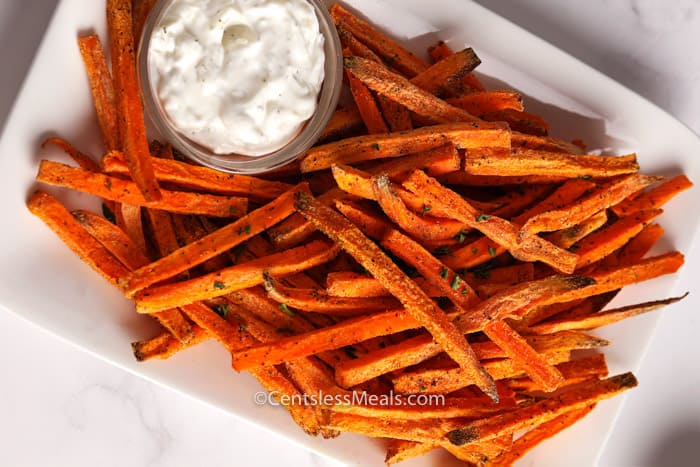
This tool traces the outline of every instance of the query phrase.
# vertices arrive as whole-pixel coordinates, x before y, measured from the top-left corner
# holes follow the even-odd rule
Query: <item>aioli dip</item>
[[[148,69],[157,97],[171,122],[184,136],[218,154],[264,155],[280,149],[293,139],[316,110],[318,97],[324,78],[324,41],[313,6],[305,0],[173,0],[153,30],[148,49]]]

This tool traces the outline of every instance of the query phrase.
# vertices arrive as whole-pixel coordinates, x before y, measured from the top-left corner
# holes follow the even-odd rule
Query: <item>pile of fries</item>
[[[656,222],[662,204],[692,185],[683,174],[670,179],[640,174],[635,156],[586,156],[581,146],[548,136],[547,122],[524,111],[521,97],[515,90],[486,90],[472,71],[480,62],[472,49],[453,53],[443,41],[430,48],[431,65],[337,4],[330,8],[344,47],[346,79],[354,101],[336,111],[321,141],[296,163],[260,178],[222,173],[184,161],[166,144],[147,142],[135,65],[134,40],[153,1],[107,0],[111,70],[97,36],[79,38],[106,152],[98,163],[58,137],[46,141],[64,149],[80,167],[43,160],[36,180],[102,197],[103,214],[68,209],[43,190],[32,194],[27,205],[82,259],[135,302],[136,310],[159,321],[163,333],[132,345],[137,360],[164,359],[208,339],[216,339],[231,353],[234,370],[251,372],[265,389],[281,395],[319,394],[346,395],[358,390],[373,394],[444,394],[444,404],[415,407],[396,405],[287,405],[292,418],[309,434],[334,437],[344,430],[386,439],[388,464],[441,448],[472,465],[510,465],[532,447],[585,416],[597,402],[637,385],[632,373],[608,377],[604,355],[590,352],[609,343],[587,331],[671,304],[682,297],[606,310],[605,306],[624,286],[678,271],[684,258],[678,251],[645,257],[664,232]]]

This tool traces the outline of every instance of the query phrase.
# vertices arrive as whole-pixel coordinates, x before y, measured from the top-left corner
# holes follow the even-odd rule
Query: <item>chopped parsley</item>
[[[482,222],[487,221],[493,216],[482,213],[481,213],[475,216],[476,223],[477,222]]]
[[[378,143],[373,143],[372,146],[373,149],[377,151],[381,150],[380,149],[380,147]]]
[[[293,311],[284,303],[281,303],[279,306],[280,309],[286,314],[291,317],[295,316]]]
[[[213,307],[214,311],[221,317],[225,319],[227,316],[229,310],[229,306],[228,304],[225,304],[221,305],[217,305]]]
[[[427,205],[424,204],[422,210],[421,214],[423,217],[427,213],[432,209],[431,206]]]
[[[222,289],[226,288],[225,284],[219,281],[214,281],[213,286],[216,289]]]
[[[466,239],[466,235],[464,231],[460,231],[454,238],[458,241],[459,244],[464,243],[465,239]]]
[[[569,251],[574,252],[578,251],[580,249],[580,245],[574,244],[575,245],[571,245],[568,249]]]
[[[471,251],[473,255],[476,255],[478,253],[478,249],[476,247],[472,247]]]
[[[244,227],[239,228],[238,233],[238,235],[247,234],[249,234],[251,231],[251,225],[249,224]]]
[[[493,247],[489,245],[488,248],[488,252],[491,257],[495,257],[497,253],[497,250]]]
[[[449,272],[447,268],[442,268],[442,271],[441,269],[440,274],[441,278],[446,279],[448,275]]]
[[[459,287],[460,282],[460,278],[456,273],[451,283],[451,289],[453,290],[457,290]]]

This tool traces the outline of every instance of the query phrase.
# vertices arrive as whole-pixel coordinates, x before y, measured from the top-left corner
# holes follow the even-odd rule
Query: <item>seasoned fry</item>
[[[601,210],[617,204],[630,195],[657,181],[659,177],[651,177],[639,174],[633,174],[610,182],[601,186],[587,196],[576,202],[560,208],[542,213],[531,218],[523,226],[520,233],[521,238],[541,232],[558,230],[571,227],[585,220]]]
[[[136,291],[182,272],[239,245],[293,213],[293,202],[295,193],[308,190],[307,185],[302,183],[275,200],[234,222],[211,233],[194,243],[189,244],[160,259],[149,265],[135,271],[122,281],[122,288],[128,296]]]
[[[441,60],[411,79],[410,82],[416,86],[430,93],[438,96],[451,95],[460,95],[465,91],[464,86],[464,77],[476,68],[482,62],[472,48],[466,48]]]
[[[479,116],[499,110],[510,109],[521,111],[524,109],[522,97],[519,93],[509,90],[496,90],[492,91],[487,91],[475,92],[455,98],[448,98],[447,102],[468,112],[473,115]]]
[[[403,304],[407,311],[423,325],[443,348],[447,354],[454,358],[466,372],[474,375],[478,387],[493,399],[497,398],[495,385],[478,363],[473,352],[464,338],[457,331],[443,311],[438,308],[423,291],[419,288],[372,242],[368,239],[351,223],[334,211],[319,203],[306,193],[300,193],[297,197],[296,207],[298,211],[354,258],[367,270],[393,295]]]
[[[646,253],[648,253],[656,242],[663,236],[664,230],[659,224],[652,224],[644,227],[640,233],[626,244],[621,250],[618,255],[618,260],[620,264],[628,264],[642,259]]]
[[[150,201],[143,197],[134,183],[123,179],[86,171],[82,169],[68,166],[60,163],[44,160],[40,165],[37,180],[41,182],[53,185],[66,187],[96,195],[103,198],[124,203],[182,213],[190,213],[221,217],[242,216],[247,208],[247,198],[242,198],[164,190],[158,192],[162,194],[157,201]]]
[[[264,273],[264,284],[269,296],[274,300],[292,307],[310,311],[338,316],[353,316],[364,315],[374,311],[383,311],[400,308],[400,304],[396,299],[384,297],[370,298],[342,298],[331,296],[321,290],[315,289],[295,289],[283,286]]]
[[[78,43],[81,55],[85,66],[100,129],[105,150],[109,151],[120,149],[120,137],[113,80],[110,74],[102,45],[98,36],[93,34],[88,36],[79,38]]]
[[[566,177],[570,178],[583,177],[610,177],[638,172],[639,168],[634,154],[623,156],[598,156],[571,154],[530,150],[514,150],[514,154],[510,156],[495,156],[489,157],[482,154],[473,155],[467,151],[465,159],[465,172],[475,175],[519,176],[524,174],[532,176]]]
[[[75,162],[83,169],[92,172],[101,172],[100,166],[88,155],[83,153],[80,151],[67,141],[61,138],[55,137],[50,137],[43,142],[41,146],[43,148],[50,144],[57,146],[66,152],[71,158]]]
[[[331,118],[319,137],[319,142],[326,142],[355,135],[364,127],[362,119],[356,106],[352,105],[337,109],[333,114]]]
[[[181,350],[198,344],[210,338],[210,335],[205,330],[198,326],[192,326],[193,336],[187,343],[183,343],[173,336],[169,331],[147,340],[134,342],[131,345],[135,359],[140,362],[153,359],[167,359]]]
[[[513,256],[524,261],[531,261],[540,260],[560,271],[567,273],[573,272],[577,258],[574,254],[563,250],[535,235],[530,235],[524,238],[518,238],[517,226],[500,218],[479,213],[460,196],[454,192],[442,186],[435,180],[429,177],[420,171],[414,171],[404,183],[404,187],[417,194],[422,194],[426,200],[426,204],[430,205],[432,210],[465,223],[469,227],[476,229],[508,250]]]
[[[560,319],[550,320],[536,325],[529,328],[532,332],[540,334],[548,334],[568,330],[586,330],[600,327],[661,308],[679,301],[686,297],[688,293],[682,296],[628,306],[571,319]]]
[[[444,41],[441,40],[428,48],[428,53],[433,61],[434,62],[438,62],[449,57],[454,53]],[[481,91],[485,90],[483,86],[478,79],[473,73],[463,76],[463,80],[466,87],[462,90],[465,94],[470,92]]]
[[[619,216],[625,216],[641,210],[646,210],[657,209],[677,195],[693,186],[692,182],[684,175],[679,175],[661,183],[636,197],[628,203],[621,203],[612,207],[613,212]]]
[[[377,102],[372,94],[365,84],[351,73],[347,72],[347,76],[351,93],[361,117],[367,129],[370,134],[383,133],[388,133],[389,129],[381,114]]]
[[[523,429],[529,428],[549,421],[564,413],[576,410],[581,410],[590,405],[601,400],[609,398],[621,392],[637,385],[637,379],[630,373],[625,373],[602,380],[594,380],[581,386],[562,393],[559,397],[542,401],[516,411],[473,422],[462,428],[454,430],[447,434],[446,438],[455,445],[462,445],[477,442],[481,442]]]
[[[607,212],[602,209],[599,213],[595,214],[586,220],[572,227],[551,233],[545,237],[547,240],[560,247],[568,249],[576,243],[601,227],[608,221]]]
[[[498,456],[489,460],[489,464],[495,466],[510,466],[540,443],[569,427],[584,417],[594,409],[595,403],[578,410],[572,410],[541,424],[517,439],[510,448]]]
[[[275,275],[289,275],[328,261],[338,253],[336,248],[320,241],[315,241],[306,245],[255,260],[228,267],[222,270],[177,283],[153,286],[137,292],[134,296],[137,306],[137,311],[144,313],[150,313],[199,301],[228,294],[235,291],[255,286],[263,283],[263,274],[266,270]]]
[[[387,36],[382,34],[369,24],[351,13],[336,3],[330,7],[330,13],[337,27],[343,28],[348,31],[388,62],[396,69],[410,77],[415,75],[427,69],[428,65],[421,59],[398,44]]]
[[[275,199],[293,186],[281,182],[271,181],[239,174],[224,173],[216,170],[179,161],[157,158],[151,158],[152,163],[156,178],[161,182],[166,182],[185,189],[206,191],[208,193],[233,196],[247,196],[257,201],[263,201]],[[109,153],[101,160],[105,172],[111,174],[128,175],[128,170],[122,153],[115,151]]]
[[[419,87],[400,75],[392,72],[380,64],[364,58],[354,56],[344,58],[344,65],[346,70],[361,81],[369,88],[404,106],[416,114],[435,123],[466,122],[476,122],[480,120],[462,109],[451,105]]]
[[[161,193],[151,165],[136,68],[135,46],[131,0],[107,0],[107,20],[112,67],[120,142],[118,148],[124,151],[130,174],[146,201],[151,202],[160,200]]]
[[[301,162],[301,172],[310,172],[329,168],[334,164],[347,164],[391,157],[398,157],[434,149],[450,143],[459,149],[471,149],[489,147],[510,150],[510,136],[507,126],[495,123],[473,123],[455,123],[426,127],[390,134],[360,136],[318,146],[307,151]]]

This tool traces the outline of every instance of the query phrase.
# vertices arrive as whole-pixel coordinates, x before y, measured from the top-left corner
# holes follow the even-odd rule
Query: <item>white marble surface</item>
[[[239,422],[227,415],[116,369],[86,354],[7,313],[0,310],[0,367],[3,373],[0,388],[0,466],[71,465],[140,466],[239,465],[335,465],[256,428]],[[597,68],[658,104],[700,134],[700,55],[696,50],[700,37],[700,3],[696,0],[594,0],[586,2],[562,2],[554,0],[481,0],[484,5]],[[662,318],[644,364],[638,375],[643,384],[654,387],[654,397],[639,391],[630,394],[600,463],[604,466],[696,466],[700,453],[700,369],[696,359],[700,352],[700,323],[694,310],[678,308]],[[0,0],[0,126],[5,120],[57,0]]]

